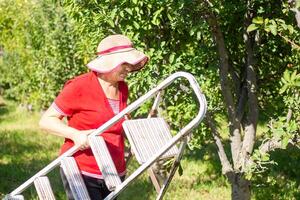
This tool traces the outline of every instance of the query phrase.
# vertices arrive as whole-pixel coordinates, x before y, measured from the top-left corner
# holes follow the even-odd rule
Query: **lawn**
[[[59,149],[64,139],[50,135],[45,132],[40,130],[37,124],[41,114],[37,112],[29,112],[21,106],[17,106],[14,102],[6,101],[5,103],[0,98],[0,179],[0,198],[2,199],[5,194],[9,193],[36,173],[57,157]],[[221,173],[221,167],[218,158],[216,149],[214,144],[210,144],[200,149],[193,151],[187,150],[181,163],[183,170],[183,175],[176,174],[164,199],[171,200],[226,200],[231,198],[230,193],[230,186],[224,177]],[[263,200],[295,200],[300,199],[300,173],[299,169],[300,161],[300,150],[295,147],[290,147],[285,150],[279,150],[272,153],[271,157],[279,164],[271,166],[265,173],[261,174],[254,179],[252,187],[252,199]],[[117,199],[126,200],[155,199],[156,193],[146,173],[135,180]],[[56,199],[65,199],[65,195],[57,168],[50,173],[48,174]],[[38,199],[35,189],[32,185],[23,194],[26,199]],[[139,165],[133,158],[129,164],[128,171],[130,175]],[[260,134],[264,132],[259,130]]]
[[[63,141],[62,139],[48,134],[40,130],[37,124],[40,116],[39,112],[30,112],[12,102],[8,101],[4,105],[0,106],[0,145],[1,149],[0,156],[0,175],[1,179],[0,186],[0,198],[13,190],[57,157],[59,147]],[[196,199],[217,200],[230,199],[230,187],[225,179],[222,175],[217,155],[208,152],[217,152],[211,147],[206,147],[211,149],[203,149],[196,151],[187,151],[182,162],[183,171],[183,175],[176,174],[165,197],[170,200],[176,199],[191,200]],[[147,174],[144,174],[135,181],[120,195],[118,199],[122,200],[155,199],[156,193],[153,186],[149,181]],[[48,175],[57,200],[58,199],[65,199],[65,196],[57,169],[56,169]],[[34,188],[32,185],[23,193],[26,199],[38,199]],[[137,162],[133,159],[130,163],[128,172],[131,173],[138,166]]]

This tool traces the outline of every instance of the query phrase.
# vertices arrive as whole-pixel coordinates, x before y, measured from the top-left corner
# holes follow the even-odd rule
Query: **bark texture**
[[[238,116],[237,118],[234,100],[232,93],[231,86],[230,82],[228,78],[229,70],[229,64],[228,53],[225,44],[224,37],[220,28],[217,18],[213,12],[207,11],[205,16],[208,23],[212,32],[213,37],[216,44],[219,57],[220,61],[219,68],[219,74],[222,94],[224,98],[225,107],[227,108],[228,117],[229,121],[230,136],[231,144],[231,151],[233,162],[234,169],[236,169],[238,160],[239,153],[241,148],[241,144],[240,123]]]
[[[239,174],[235,174],[235,175],[234,179],[231,185],[232,187],[232,199],[235,200],[250,200],[251,198],[250,185],[250,181],[246,180]]]
[[[214,41],[215,41],[219,58],[219,74],[222,94],[224,99],[224,103],[227,110],[229,123],[231,146],[231,153],[233,164],[230,163],[224,150],[222,142],[216,129],[212,117],[208,114],[208,124],[212,131],[214,139],[218,149],[218,153],[222,166],[222,172],[227,176],[232,188],[232,199],[237,200],[246,200],[250,199],[250,182],[244,178],[243,171],[252,152],[255,141],[257,123],[258,113],[258,108],[256,92],[257,91],[256,74],[254,66],[254,55],[253,51],[254,41],[254,37],[245,32],[244,37],[246,53],[245,56],[246,63],[242,70],[245,75],[246,84],[244,84],[242,78],[234,75],[236,74],[230,64],[229,54],[226,48],[224,36],[218,22],[218,18],[211,9],[207,9],[205,16],[211,30]],[[245,127],[244,137],[242,142],[242,128],[241,124],[242,118],[247,113],[247,123]],[[250,11],[246,13],[246,18],[245,27],[247,27],[251,22],[253,15]],[[205,1],[208,8],[211,7],[211,3],[207,0]],[[231,75],[234,83],[230,82],[229,75]],[[245,106],[248,106],[248,112],[245,113]],[[235,96],[238,100],[234,100]],[[236,87],[232,87],[233,84]]]

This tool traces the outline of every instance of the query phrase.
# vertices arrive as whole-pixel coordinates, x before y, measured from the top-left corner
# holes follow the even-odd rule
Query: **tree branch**
[[[233,171],[232,167],[229,161],[228,160],[227,156],[224,149],[223,145],[218,132],[216,128],[215,122],[213,117],[210,115],[213,115],[209,112],[207,112],[206,117],[206,121],[209,128],[211,129],[215,143],[218,149],[218,154],[222,167],[222,172],[224,175],[228,174],[228,173]]]
[[[297,9],[293,9],[293,10],[295,13],[295,17],[297,24],[297,25],[300,29],[300,11]]]
[[[278,148],[281,148],[281,141],[277,139],[273,138],[269,140],[261,145],[259,149],[260,154],[265,154]]]
[[[300,50],[300,45],[297,44],[288,38],[284,36],[280,33],[278,33],[279,36],[284,39],[284,40],[295,48],[299,50]]]
[[[300,29],[300,12],[296,6],[296,1],[294,0],[288,0],[288,2],[291,8],[290,10],[294,12],[295,12],[295,17],[297,24],[297,25]]]
[[[240,90],[240,94],[238,102],[236,107],[237,117],[239,121],[242,121],[243,116],[245,111],[245,107],[247,100],[247,87],[243,85],[241,89]]]
[[[287,123],[291,120],[293,112],[291,108],[289,108],[288,111],[286,118]]]
[[[241,79],[238,74],[236,70],[234,69],[233,64],[231,60],[229,60],[229,71],[231,78],[232,76],[232,80],[234,87],[234,92],[237,97],[239,96],[240,89],[242,84],[241,81]]]
[[[282,141],[278,139],[273,138],[269,140],[261,145],[259,149],[260,154],[265,154],[275,150],[276,149],[281,148],[282,146]],[[290,139],[288,142],[289,144],[297,146],[298,143],[299,145],[300,139],[300,138],[295,138],[297,139]]]
[[[246,49],[246,53],[247,59],[246,67],[247,73],[246,78],[248,97],[248,105],[249,109],[248,114],[248,122],[245,128],[245,133],[243,141],[242,148],[240,156],[240,162],[239,164],[243,167],[245,167],[245,164],[249,158],[253,150],[254,144],[255,143],[257,123],[259,110],[258,109],[257,90],[256,73],[254,67],[255,64],[253,48],[255,43],[254,32],[248,33],[246,29],[251,23],[254,14],[251,8],[251,3],[252,2],[248,1],[248,8],[246,14],[245,25],[244,38]]]
[[[229,126],[231,135],[230,140],[231,138],[231,150],[234,166],[236,166],[237,161],[241,146],[240,123],[237,118],[232,93],[229,82],[228,77],[229,62],[227,49],[226,49],[223,35],[217,20],[217,18],[213,12],[213,11],[208,9],[206,13],[205,12],[205,17],[211,29],[213,37],[216,43],[218,53],[220,59],[219,72],[221,87],[222,94],[224,98],[225,104],[226,105],[229,119]],[[207,0],[204,1],[209,9],[212,4]]]

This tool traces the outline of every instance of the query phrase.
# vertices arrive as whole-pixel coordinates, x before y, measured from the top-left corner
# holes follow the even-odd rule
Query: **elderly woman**
[[[65,141],[61,148],[61,154],[68,150],[74,145],[80,146],[80,150],[74,156],[88,190],[91,199],[104,199],[110,192],[107,188],[93,154],[88,144],[87,135],[102,125],[127,106],[128,90],[125,80],[128,73],[139,70],[147,63],[148,57],[143,53],[135,49],[131,41],[126,37],[122,35],[112,35],[103,39],[98,46],[97,51],[97,57],[86,65],[91,71],[69,80],[56,98],[53,103],[44,114],[40,121],[40,127],[52,133],[65,138]],[[123,120],[120,120],[102,134],[113,160],[120,177],[124,177],[126,172],[126,167],[124,157],[124,139],[122,125]],[[62,169],[61,174],[66,192],[69,199],[74,199]],[[69,124],[66,124],[61,120],[66,116]]]

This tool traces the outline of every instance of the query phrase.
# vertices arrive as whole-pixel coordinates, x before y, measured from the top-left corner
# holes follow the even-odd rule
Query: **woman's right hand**
[[[88,137],[89,134],[96,130],[97,129],[83,130],[81,131],[72,127],[70,127],[61,120],[63,117],[60,112],[58,112],[54,106],[55,105],[51,105],[43,115],[39,123],[40,127],[56,135],[63,137],[68,138],[72,140],[76,146],[80,148],[80,150],[85,150],[83,149],[89,148]]]
[[[73,140],[74,144],[80,148],[80,150],[84,150],[90,147],[88,140],[88,135],[96,130],[97,129],[89,129],[91,130],[86,130],[78,131],[80,130],[76,131],[76,132],[71,139]]]

